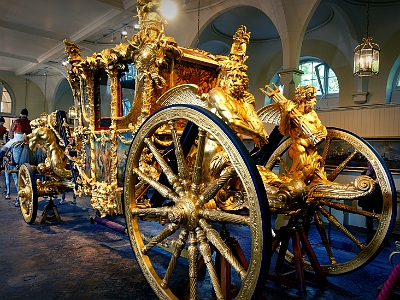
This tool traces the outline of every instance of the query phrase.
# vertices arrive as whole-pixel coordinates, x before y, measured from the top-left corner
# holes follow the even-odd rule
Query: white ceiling
[[[136,0],[12,0],[1,0],[0,5],[0,72],[12,75],[36,74],[46,68],[47,72],[52,72],[52,68],[59,68],[60,62],[65,59],[63,39],[67,38],[75,42],[86,45],[82,51],[87,50],[89,56],[92,52],[115,46],[121,40],[120,30],[126,27],[129,37],[135,33],[132,25],[137,21],[132,17],[136,14]],[[181,0],[179,4],[181,10],[188,10],[197,9],[198,1]],[[205,7],[219,1],[206,0],[201,0],[201,6]],[[112,31],[118,31],[115,35],[112,43]]]
[[[62,70],[61,62],[65,59],[63,39],[67,38],[79,44],[83,55],[90,55],[103,49],[112,47],[121,41],[120,29],[126,28],[130,37],[135,33],[133,26],[135,21],[133,17],[136,13],[136,0],[8,0],[0,0],[0,73],[20,76],[27,75],[36,75],[45,71],[59,73],[57,69]],[[208,27],[224,35],[232,36],[238,27],[245,22],[252,33],[252,39],[272,39],[279,38],[277,31],[268,17],[259,10],[247,6],[233,9],[218,16]],[[355,25],[356,30],[365,30],[365,5],[360,7],[361,0],[323,0],[322,2],[336,2],[343,9],[348,11],[348,16],[354,16],[354,7],[362,8],[362,12],[358,16],[360,25]],[[329,17],[329,10],[320,5],[319,9],[312,19],[309,28],[316,26]],[[215,41],[207,41],[205,33],[202,37],[202,43],[206,49],[223,53],[225,46]],[[197,10],[199,1],[195,0],[176,0],[183,11]],[[201,9],[211,9],[219,3],[228,1],[201,0]],[[373,5],[385,5],[400,1],[388,0],[370,0]],[[257,20],[260,24],[260,18],[264,20],[263,31],[259,30],[257,25],[252,26],[252,20]],[[112,34],[115,30],[114,39],[112,42]]]

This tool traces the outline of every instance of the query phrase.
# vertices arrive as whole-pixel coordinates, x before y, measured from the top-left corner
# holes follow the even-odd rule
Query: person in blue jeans
[[[61,196],[61,199],[58,204],[61,205],[65,204],[66,202],[66,192],[63,192]],[[73,202],[72,200],[71,204],[76,204],[76,196],[74,192],[73,195]],[[56,196],[55,197],[56,199]]]
[[[19,143],[24,141],[24,133],[20,132],[21,131],[16,131],[13,139],[9,140],[1,149],[0,154],[0,160],[6,155],[7,156],[3,159],[8,161],[4,165],[6,165],[5,172],[6,194],[5,199],[10,199],[10,174],[14,181],[15,186],[18,187],[18,176],[17,172],[12,172],[13,170],[17,170],[16,164],[18,164],[23,149],[22,145],[16,146],[18,142]],[[15,207],[19,207],[19,200],[17,196],[15,203]],[[8,151],[8,155],[6,154]]]

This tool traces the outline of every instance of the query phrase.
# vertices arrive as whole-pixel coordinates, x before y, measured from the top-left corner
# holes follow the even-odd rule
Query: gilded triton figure
[[[239,135],[246,135],[252,137],[257,148],[268,142],[268,135],[254,108],[255,102],[254,96],[248,92],[249,85],[246,61],[247,60],[246,51],[250,36],[250,32],[247,32],[246,27],[242,25],[237,31],[233,38],[234,41],[229,55],[216,58],[221,67],[218,86],[211,90],[208,94],[203,96],[207,102],[210,110],[218,115]]]
[[[325,181],[326,177],[323,168],[323,162],[321,157],[317,151],[317,145],[325,139],[327,134],[327,130],[320,120],[314,109],[316,102],[316,87],[308,85],[306,86],[300,86],[295,89],[294,96],[292,100],[287,99],[279,92],[279,88],[274,90],[267,85],[269,92],[262,90],[267,96],[274,98],[275,104],[278,108],[280,112],[280,119],[279,130],[284,136],[289,135],[293,140],[288,152],[288,156],[293,161],[287,176],[290,178],[298,178],[308,184],[317,177]]]
[[[324,170],[324,160],[318,152],[317,146],[327,138],[327,130],[320,120],[314,109],[316,102],[316,88],[310,85],[296,87],[293,99],[289,100],[284,97],[276,85],[271,86],[266,85],[262,92],[273,99],[274,103],[267,106],[258,111],[261,120],[276,123],[282,135],[288,135],[291,139],[288,155],[292,162],[287,172],[277,175],[268,168],[257,164],[265,186],[271,206],[288,209],[293,202],[302,203],[307,198],[322,197],[326,199],[333,199],[343,197],[350,199],[366,196],[371,194],[375,188],[375,181],[365,176],[358,176],[355,181],[345,185],[330,181]]]

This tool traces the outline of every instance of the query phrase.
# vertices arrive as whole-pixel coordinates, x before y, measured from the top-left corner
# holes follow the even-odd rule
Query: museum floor
[[[90,222],[90,217],[95,217],[95,212],[91,207],[88,198],[78,198],[76,205],[71,204],[72,196],[67,194],[67,204],[57,206],[63,222],[59,223],[55,222],[44,224],[39,223],[42,211],[46,201],[40,199],[38,217],[34,225],[27,225],[22,218],[19,208],[14,207],[14,199],[6,200],[0,193],[0,299],[136,299],[156,299],[155,295],[142,275],[136,262],[127,236],[100,225]],[[348,274],[328,278],[329,286],[324,289],[308,285],[306,299],[376,299],[378,289],[387,279],[392,269],[388,259],[391,252],[395,250],[394,239],[390,239],[390,246],[385,247],[378,257],[367,266]],[[298,290],[268,281],[263,291],[263,299],[299,299]],[[124,217],[113,217],[114,222],[124,224]],[[0,175],[0,186],[4,189],[4,176]],[[15,196],[15,187],[12,190]],[[392,299],[400,299],[396,296]]]

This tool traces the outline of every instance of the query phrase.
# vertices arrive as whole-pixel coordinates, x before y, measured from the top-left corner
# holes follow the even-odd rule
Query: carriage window
[[[96,129],[108,129],[111,124],[111,104],[112,100],[111,89],[111,81],[107,73],[103,71],[96,77],[95,98],[95,105],[96,115],[95,119]],[[135,93],[135,87],[136,69],[134,64],[128,64],[125,72],[121,74],[118,85],[116,98],[117,96],[119,100],[116,110],[116,116],[124,116],[128,114],[131,109]]]
[[[127,71],[123,74],[122,75],[120,79],[121,89],[122,111],[122,116],[124,116],[128,114],[132,106],[133,101],[135,93],[136,68],[134,64],[128,64],[127,67]]]
[[[108,76],[106,72],[101,72],[99,79],[100,83],[97,87],[96,96],[97,99],[96,104],[96,109],[99,114],[98,117],[99,119],[96,120],[97,127],[102,129],[107,128],[111,125],[111,96],[110,81]]]

